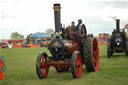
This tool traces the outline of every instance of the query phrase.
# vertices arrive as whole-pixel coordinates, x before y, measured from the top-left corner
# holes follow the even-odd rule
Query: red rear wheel
[[[84,24],[80,24],[78,28],[78,37],[79,47],[78,45],[80,53],[82,58],[84,58],[83,54],[83,47],[87,37],[87,33],[86,28]],[[84,59],[82,61],[83,65],[84,63]]]
[[[87,38],[84,45],[84,60],[86,67],[87,71],[90,72],[97,71],[99,66],[99,52],[97,40],[93,37],[87,37]]]
[[[44,52],[43,52],[39,54],[37,58],[36,65],[36,70],[37,74],[40,79],[45,78],[47,77],[49,70],[49,68],[46,64],[48,57],[46,53]]]
[[[80,55],[80,52],[76,51],[74,51],[72,55],[71,63],[72,73],[73,77],[76,78],[80,78],[82,73],[82,59]]]
[[[96,39],[94,39],[93,42],[92,52],[93,54],[93,63],[95,70],[98,70],[99,62],[99,53],[98,44]]]

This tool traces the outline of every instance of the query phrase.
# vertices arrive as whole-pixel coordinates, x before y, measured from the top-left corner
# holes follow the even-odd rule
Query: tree
[[[26,41],[29,45],[30,39],[31,35],[32,37],[32,32],[31,34],[28,34],[26,38]]]
[[[23,35],[18,33],[19,32],[15,32],[11,33],[11,39],[23,39],[25,37]]]
[[[48,29],[44,32],[48,34],[53,34],[54,32],[54,30],[52,29]]]

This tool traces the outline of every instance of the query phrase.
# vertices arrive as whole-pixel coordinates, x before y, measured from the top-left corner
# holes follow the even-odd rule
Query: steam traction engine
[[[116,29],[114,29],[112,33],[111,38],[108,39],[107,44],[107,52],[108,58],[110,58],[114,52],[119,53],[125,52],[126,56],[128,56],[128,36],[127,38],[126,33],[124,29],[122,30],[120,30],[120,20],[118,19],[116,19]]]
[[[82,71],[82,66],[84,63],[88,72],[96,71],[98,70],[99,62],[99,53],[97,41],[94,37],[90,36],[87,36],[86,28],[84,24],[80,24],[78,27],[79,30],[75,32],[74,32],[67,30],[66,30],[61,27],[60,18],[60,8],[61,10],[60,4],[54,4],[54,8],[55,22],[55,37],[56,37],[50,44],[48,48],[52,56],[48,56],[46,52],[43,52],[38,55],[36,63],[36,71],[39,78],[42,79],[47,77],[49,71],[49,67],[51,66],[55,67],[56,71],[59,72],[64,72],[68,71],[70,67],[71,67],[73,78],[77,78],[81,77]]]

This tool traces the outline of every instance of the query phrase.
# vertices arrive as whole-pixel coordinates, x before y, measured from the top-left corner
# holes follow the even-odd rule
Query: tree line
[[[25,39],[24,37],[25,36],[17,32],[13,32],[12,34],[11,32],[11,39]],[[45,33],[50,34],[50,35],[54,33],[54,30],[52,29],[47,29],[45,32]],[[27,43],[29,43],[29,40],[32,35],[32,33],[31,33],[27,35],[26,40]]]

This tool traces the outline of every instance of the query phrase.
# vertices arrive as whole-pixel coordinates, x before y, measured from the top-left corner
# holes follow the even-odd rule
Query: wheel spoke
[[[81,38],[85,38],[86,36],[87,35],[83,34],[82,33]]]
[[[96,68],[96,66],[97,58],[95,57],[97,57],[95,48],[93,48],[93,63]],[[93,45],[93,47],[94,47],[94,46]]]
[[[85,33],[85,28],[83,26],[83,33]]]
[[[81,66],[82,66],[81,60],[81,56],[79,55],[77,55],[78,60],[77,65],[78,63],[77,72],[77,76],[80,77],[82,72]]]
[[[45,71],[43,67],[42,69],[42,75],[44,75],[44,71]]]
[[[93,59],[93,62],[96,63],[97,62],[96,59]]]
[[[96,58],[96,53],[94,49],[93,56],[95,56]]]
[[[85,32],[85,28],[82,28],[81,39],[82,37],[82,43],[86,42],[85,41],[86,33]]]
[[[43,57],[42,60],[42,62],[45,62],[45,57]]]
[[[78,67],[78,63],[80,62],[77,61],[75,66]]]
[[[40,66],[41,69],[43,67],[43,63],[41,61]]]
[[[79,68],[78,72],[79,72],[78,76],[80,76],[81,72],[80,72],[82,68],[82,64]]]
[[[85,41],[86,37],[87,33],[86,35],[86,29],[84,25],[82,25],[80,32],[80,44],[83,45]]]
[[[79,67],[76,67],[76,72],[78,75],[79,71]]]

